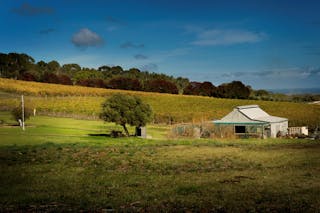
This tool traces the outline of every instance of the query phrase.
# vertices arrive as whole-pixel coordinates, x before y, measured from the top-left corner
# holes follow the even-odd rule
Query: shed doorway
[[[238,133],[246,133],[246,127],[244,126],[235,126],[235,131],[236,135]]]

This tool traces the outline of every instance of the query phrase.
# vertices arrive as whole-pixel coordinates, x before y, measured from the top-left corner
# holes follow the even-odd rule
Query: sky
[[[141,70],[162,73],[176,77],[186,77],[193,81],[209,81],[216,85],[235,80],[239,80],[255,89],[314,88],[320,86],[320,1],[304,0],[163,0],[92,0],[88,1],[74,0],[0,0],[0,52],[5,53],[13,52],[29,54],[37,61],[43,60],[47,62],[55,59],[61,64],[76,63],[84,67],[97,68],[103,65],[115,66],[119,65],[126,69],[135,67]]]

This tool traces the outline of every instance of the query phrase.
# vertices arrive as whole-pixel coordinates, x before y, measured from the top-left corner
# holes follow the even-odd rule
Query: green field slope
[[[22,131],[20,127],[9,125],[14,123],[9,114],[1,111],[0,140],[0,212],[161,212],[318,212],[320,206],[319,187],[320,141],[286,139],[271,139],[263,140],[251,139],[234,141],[230,140],[149,140],[134,138],[112,138],[98,135],[116,127],[111,124],[105,124],[101,121],[78,120],[70,118],[52,118],[44,116],[33,117],[28,120],[26,131]],[[166,131],[158,127],[147,128],[150,134],[159,137]]]
[[[320,106],[310,104],[287,102],[279,102],[231,99],[224,99],[205,97],[166,94],[104,89],[50,84],[20,81],[0,78],[0,109],[4,110],[8,110],[19,104],[19,95],[24,94],[26,97],[26,103],[33,108],[36,108],[38,113],[50,115],[78,117],[93,118],[97,118],[100,111],[101,104],[105,98],[115,93],[125,93],[139,96],[152,106],[155,115],[154,120],[157,123],[197,122],[219,119],[231,111],[235,106],[251,104],[258,104],[263,109],[271,115],[289,118],[289,126],[297,126],[306,125],[312,128],[320,126]]]

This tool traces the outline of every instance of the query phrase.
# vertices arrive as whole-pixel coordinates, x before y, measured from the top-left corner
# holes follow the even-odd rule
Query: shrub
[[[176,138],[180,137],[205,138],[210,138],[214,136],[215,134],[215,129],[214,125],[210,122],[204,122],[196,124],[192,123],[187,123],[177,124],[173,126],[170,133],[169,132],[169,137]]]
[[[233,127],[231,126],[227,126],[222,125],[222,126],[218,127],[220,126],[214,126],[214,133],[210,136],[214,138],[219,138],[232,139],[236,138],[235,134],[234,133]]]
[[[188,123],[184,123],[186,124],[178,124],[173,126],[169,135],[169,137],[175,138],[180,137],[184,137],[191,138],[189,137],[196,138],[200,138],[201,134],[199,125]]]
[[[20,118],[22,121],[22,108],[20,105],[19,107],[15,107],[11,112],[12,115],[15,120],[18,121]],[[24,120],[30,119],[29,118],[32,114],[32,110],[30,108],[26,107],[24,109]]]
[[[205,122],[207,123],[202,123],[200,127],[201,133],[201,138],[210,138],[214,136],[215,130],[215,125],[214,127],[213,123],[209,122]]]

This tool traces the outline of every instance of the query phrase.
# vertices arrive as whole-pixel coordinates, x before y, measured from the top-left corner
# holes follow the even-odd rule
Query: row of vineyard
[[[19,104],[19,95],[23,94],[26,95],[26,103],[31,107],[36,109],[38,113],[59,116],[67,116],[89,118],[98,118],[100,110],[101,104],[105,98],[115,93],[123,93],[140,96],[146,102],[150,104],[154,112],[154,123],[166,123],[168,124],[182,122],[198,122],[219,119],[232,110],[235,106],[251,104],[258,104],[263,109],[272,115],[289,118],[289,126],[306,125],[312,128],[320,126],[320,106],[316,105],[299,103],[285,102],[260,101],[252,100],[224,99],[194,96],[177,95],[154,93],[132,91],[116,90],[71,86],[59,85],[4,79],[0,79],[0,90],[2,93],[0,96],[0,108],[8,110]]]

